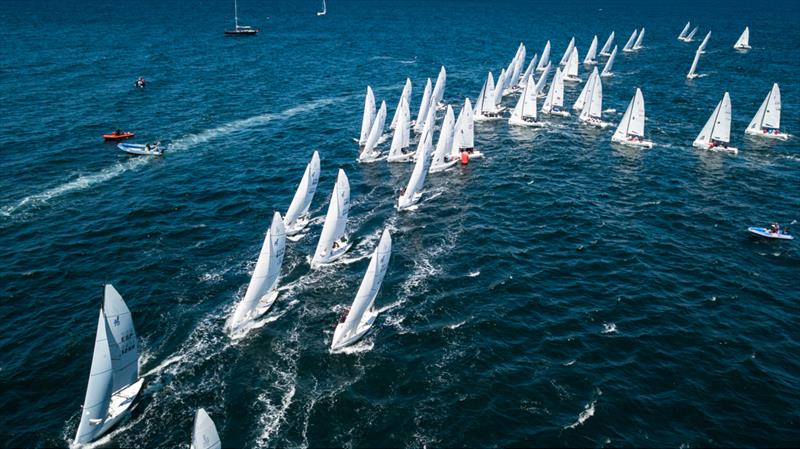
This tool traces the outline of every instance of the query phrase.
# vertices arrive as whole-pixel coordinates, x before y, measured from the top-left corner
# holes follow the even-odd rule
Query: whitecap
[[[580,425],[584,424],[587,420],[593,416],[595,412],[595,407],[596,401],[592,401],[591,403],[586,405],[584,410],[580,413],[576,421],[572,424],[565,427],[565,429],[569,428],[573,429]]]
[[[604,334],[615,333],[617,332],[617,328],[616,324],[612,323],[604,323],[603,325],[603,329],[602,333]]]

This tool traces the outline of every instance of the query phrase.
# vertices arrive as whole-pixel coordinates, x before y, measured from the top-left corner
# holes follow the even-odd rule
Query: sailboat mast
[[[238,4],[237,0],[234,0],[235,10],[235,24],[237,30],[238,28]]]

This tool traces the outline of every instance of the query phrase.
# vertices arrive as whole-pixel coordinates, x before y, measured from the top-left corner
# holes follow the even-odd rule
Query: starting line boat
[[[748,232],[755,235],[762,237],[774,239],[789,240],[793,240],[793,236],[788,234],[782,229],[776,230],[778,231],[773,231],[767,228],[757,227],[749,227]]]
[[[120,150],[129,154],[138,155],[142,155],[159,156],[163,155],[164,150],[159,143],[153,144],[135,144],[121,143],[117,145]]]

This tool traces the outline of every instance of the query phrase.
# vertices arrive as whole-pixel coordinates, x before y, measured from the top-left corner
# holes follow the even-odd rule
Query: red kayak
[[[121,133],[113,132],[115,133],[108,134],[104,134],[103,137],[106,140],[110,140],[112,141],[117,140],[121,140],[129,138],[134,136],[136,134],[129,132],[119,132]]]

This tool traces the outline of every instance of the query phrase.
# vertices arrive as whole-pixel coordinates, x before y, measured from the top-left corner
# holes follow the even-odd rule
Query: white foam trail
[[[0,208],[0,216],[9,217],[21,209],[28,207],[34,207],[45,203],[49,200],[76,191],[87,189],[97,184],[105,182],[114,178],[127,171],[132,170],[146,163],[149,160],[145,158],[137,158],[124,162],[118,163],[97,173],[88,175],[82,175],[75,179],[66,183],[39,193],[25,197],[16,204]]]
[[[312,111],[344,100],[349,97],[341,97],[316,100],[287,109],[281,113],[267,113],[245,119],[237,120],[199,133],[187,135],[172,142],[168,147],[168,153],[189,149],[217,138],[267,123],[277,118],[282,119],[287,119],[299,114]],[[126,172],[142,166],[153,159],[147,158],[135,158],[125,162],[118,163],[95,174],[83,175],[73,180],[61,185],[36,194],[25,197],[16,204],[0,208],[0,216],[9,217],[21,209],[28,207],[40,205],[51,199],[56,198],[75,191],[85,190],[95,185],[106,182],[117,177]]]
[[[374,341],[365,337],[360,340],[356,343],[336,350],[329,350],[329,354],[345,354],[349,355],[371,351],[374,347]]]
[[[577,419],[574,423],[570,425],[565,427],[566,430],[568,428],[573,429],[582,424],[587,420],[594,415],[595,411],[595,407],[596,401],[592,401],[591,403],[586,405],[584,410],[580,413]]]
[[[478,270],[479,271],[475,271],[468,273],[467,277],[476,277],[480,275],[480,271]]]

